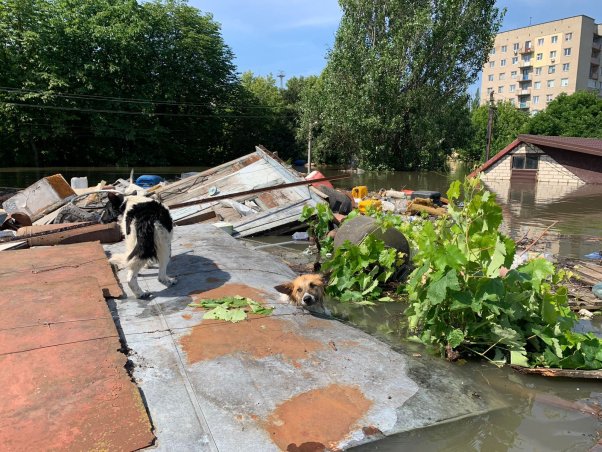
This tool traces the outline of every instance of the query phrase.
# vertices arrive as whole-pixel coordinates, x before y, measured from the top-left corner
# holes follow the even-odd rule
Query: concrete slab
[[[102,287],[114,286],[113,294],[121,292],[113,276],[110,282],[106,272],[112,275],[102,249],[96,244],[65,246],[2,253],[0,264],[0,285],[2,292],[0,299],[0,388],[0,450],[14,451],[77,450],[104,450],[127,451],[148,447],[154,440],[149,419],[138,388],[132,383],[125,367],[128,359],[121,351],[119,336],[103,296]],[[47,271],[35,272],[45,266]],[[83,278],[83,268],[89,273]]]
[[[418,358],[394,350],[366,333],[335,320],[318,318],[279,300],[279,294],[272,288],[297,276],[286,265],[267,254],[252,250],[209,224],[175,227],[172,261],[167,273],[178,278],[179,284],[168,289],[157,282],[157,269],[143,269],[139,282],[143,290],[155,291],[155,298],[147,302],[131,297],[112,301],[111,307],[131,352],[130,358],[136,365],[133,374],[145,397],[158,440],[155,446],[160,450],[259,450],[263,451],[343,449],[393,434],[479,414],[505,406],[494,394],[455,374],[451,365],[436,359]],[[222,297],[241,294],[276,308],[271,316],[254,318],[236,324],[203,319],[203,310],[187,306],[193,299]],[[104,247],[112,252],[121,252],[122,243]],[[125,271],[118,275],[123,282]]]

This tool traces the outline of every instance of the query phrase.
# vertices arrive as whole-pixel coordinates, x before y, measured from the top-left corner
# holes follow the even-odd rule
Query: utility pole
[[[317,125],[318,121],[310,121],[309,125],[308,138],[308,147],[307,170],[307,174],[311,173],[311,151],[312,133],[312,129],[314,125]]]
[[[284,71],[280,70],[277,76],[280,80],[280,88],[282,91],[283,87],[283,79],[285,76],[285,75]]]
[[[485,161],[488,161],[490,153],[491,147],[492,138],[493,130],[493,123],[496,109],[494,101],[494,94],[493,89],[490,93],[489,110],[487,130],[487,139],[486,152]]]

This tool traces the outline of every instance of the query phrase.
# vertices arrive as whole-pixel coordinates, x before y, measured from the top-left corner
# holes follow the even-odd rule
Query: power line
[[[12,102],[0,101],[0,104],[19,107],[47,109],[55,110],[79,112],[92,113],[122,114],[127,115],[159,116],[174,117],[205,118],[270,118],[274,116],[266,115],[246,115],[224,114],[207,114],[203,115],[199,114],[175,113],[152,112],[116,110],[102,109],[95,109],[72,107],[65,107],[49,105],[32,104]],[[293,115],[294,113],[287,113],[285,112],[280,115]]]
[[[9,87],[0,87],[0,91],[11,93],[31,93],[46,94],[51,96],[85,100],[110,101],[123,103],[146,104],[151,104],[175,106],[208,107],[214,107],[217,105],[210,103],[198,103],[182,102],[155,100],[151,99],[131,98],[126,98],[107,96],[80,94],[58,93],[41,90],[34,90]],[[219,105],[224,108],[245,108],[272,109],[285,108],[285,106],[250,104],[247,105]]]

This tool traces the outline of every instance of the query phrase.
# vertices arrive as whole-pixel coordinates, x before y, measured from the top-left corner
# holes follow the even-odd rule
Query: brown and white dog
[[[287,295],[289,300],[293,302],[295,305],[307,308],[320,308],[322,312],[326,312],[324,305],[324,281],[321,275],[315,274],[306,274],[297,277],[292,281],[276,286],[275,289],[282,294]]]

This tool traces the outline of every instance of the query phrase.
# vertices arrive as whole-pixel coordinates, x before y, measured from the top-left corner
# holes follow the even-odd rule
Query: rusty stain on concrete
[[[188,313],[184,313],[186,314],[182,314],[182,318],[186,320],[188,320],[192,319],[192,315]]]
[[[297,334],[290,329],[291,325],[289,322],[272,317],[253,317],[247,320],[237,323],[232,323],[216,320],[204,320],[187,335],[181,338],[180,342],[187,355],[189,363],[214,359],[218,357],[238,353],[251,356],[258,359],[274,355],[280,355],[294,363],[299,360],[308,358],[312,353],[324,347],[322,343],[310,339]]]
[[[367,399],[358,387],[334,384],[326,387],[312,390],[298,395],[280,404],[263,424],[271,439],[281,450],[294,451],[315,451],[327,449],[336,449],[338,444],[346,438],[357,425],[358,421],[365,415],[372,405],[371,401]]]
[[[245,284],[231,283],[229,284],[225,284],[216,288],[204,291],[194,291],[189,294],[195,302],[202,299],[217,299],[225,297],[236,296],[238,295],[249,298],[260,303],[265,303],[267,294],[263,291],[247,285]],[[222,280],[213,277],[214,281],[208,281],[212,278],[207,278],[207,282],[217,282]]]

